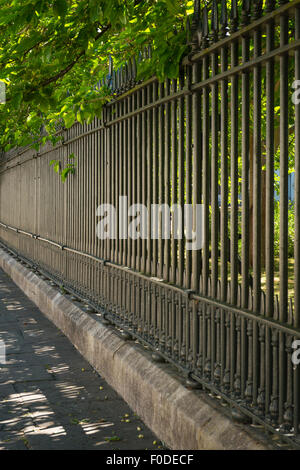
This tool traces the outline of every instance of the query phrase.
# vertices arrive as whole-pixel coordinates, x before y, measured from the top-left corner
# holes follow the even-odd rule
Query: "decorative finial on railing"
[[[132,66],[131,59],[129,59],[128,64],[128,71],[127,82],[127,86],[130,88],[132,85]]]
[[[117,82],[119,82],[118,85],[118,91],[120,92],[122,85],[122,67],[119,67],[118,72],[119,81]]]
[[[253,5],[253,9],[251,18],[252,20],[256,20],[260,18],[262,15],[262,0],[254,0]]]
[[[195,33],[197,29],[200,17],[200,0],[194,0],[194,11],[192,23],[191,28],[192,28],[192,32]]]
[[[186,22],[186,41],[188,45],[190,45],[192,40],[192,32],[191,27],[190,18],[188,15]]]
[[[120,69],[120,90],[122,90],[123,89],[124,79],[123,67],[121,64]]]
[[[116,88],[116,74],[115,70],[113,70],[112,79],[112,91],[115,92]]]
[[[231,4],[230,19],[230,33],[234,33],[238,28],[238,13],[237,4],[237,0],[232,0]],[[225,5],[226,3],[226,1],[224,0]]]
[[[109,55],[109,75],[111,78],[113,71],[113,60],[111,55]]]
[[[202,41],[201,48],[204,49],[208,46],[208,15],[207,6],[205,5],[204,9],[203,7],[202,18]]]
[[[116,91],[119,92],[120,86],[120,69],[118,69],[116,75]]]
[[[222,39],[226,37],[228,30],[228,17],[226,0],[222,0],[221,2],[221,6],[220,25],[220,29],[219,38]]]
[[[200,19],[200,0],[195,0],[194,3],[194,10],[193,19],[191,27],[192,33],[192,46],[193,50],[196,50],[199,46],[197,31],[198,31]]]
[[[197,43],[197,47],[199,48],[201,47],[203,31],[202,28],[202,18],[200,13],[199,15],[199,19],[197,29],[195,35]]]
[[[128,65],[126,61],[124,69],[124,86],[127,87],[128,83],[128,77],[129,79],[128,72]]]
[[[275,0],[267,0],[266,3],[265,9],[266,13],[268,13],[272,12],[275,8],[276,4]]]
[[[137,65],[135,56],[133,56],[132,61],[132,76],[134,80],[136,79],[137,75]]]
[[[250,0],[243,0],[242,7],[241,22],[241,26],[245,26],[249,24],[250,16]]]
[[[128,89],[130,89],[132,85],[132,68],[131,59],[129,59],[128,64],[128,74],[127,81],[128,79],[127,83]]]
[[[122,77],[123,87],[123,91],[126,90],[127,76],[127,64],[126,62],[124,67],[123,65],[122,72]]]
[[[212,6],[211,25],[211,30],[209,35],[210,43],[213,43],[217,41],[218,39],[218,33],[219,27],[218,20],[219,22],[218,15],[218,9],[217,0],[213,0]]]

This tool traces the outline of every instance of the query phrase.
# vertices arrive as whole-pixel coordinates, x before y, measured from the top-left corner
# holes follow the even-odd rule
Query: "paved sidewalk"
[[[4,272],[0,269],[0,340],[5,341],[6,347],[6,364],[0,364],[0,450],[9,449],[50,449],[84,449],[107,450],[158,449],[160,444],[158,440],[120,397],[92,368],[77,351],[69,341],[39,310],[10,279]]]

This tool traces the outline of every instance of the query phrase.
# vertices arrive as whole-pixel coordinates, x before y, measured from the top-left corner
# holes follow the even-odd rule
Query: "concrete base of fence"
[[[179,450],[209,450],[216,449],[229,450],[236,449],[259,450],[270,448],[264,439],[250,428],[233,422],[219,406],[201,391],[189,390],[183,385],[183,380],[170,365],[152,363],[150,353],[133,341],[126,341],[120,337],[114,329],[103,325],[98,317],[86,313],[71,301],[5,252],[0,248],[0,266],[49,319],[66,335],[77,349],[119,394],[153,431],[169,448]]]

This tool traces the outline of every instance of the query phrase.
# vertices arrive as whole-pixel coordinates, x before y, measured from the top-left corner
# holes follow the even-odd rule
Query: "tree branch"
[[[80,59],[81,57],[85,55],[85,50],[82,50],[77,56],[69,65],[55,75],[42,82],[36,87],[34,88],[42,88],[54,82],[55,82],[67,74],[76,64]],[[109,24],[103,28],[96,36],[94,40],[96,41],[106,32],[110,29],[111,25]]]

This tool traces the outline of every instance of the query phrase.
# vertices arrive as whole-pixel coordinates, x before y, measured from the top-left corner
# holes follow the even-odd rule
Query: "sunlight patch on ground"
[[[114,424],[112,423],[107,423],[109,422],[105,423],[80,423],[80,425],[82,429],[85,433],[87,435],[95,434],[96,433],[100,430],[104,428],[108,428],[114,426]]]

